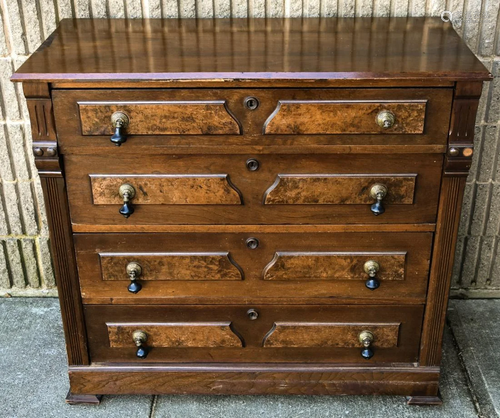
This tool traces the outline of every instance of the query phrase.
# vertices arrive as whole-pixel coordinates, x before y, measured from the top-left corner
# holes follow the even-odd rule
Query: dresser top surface
[[[64,19],[55,31],[12,77],[13,81],[133,81],[246,79],[253,80],[332,80],[351,79],[355,80],[384,79],[408,80],[437,79],[453,81],[464,80],[487,80],[491,75],[456,33],[450,23],[445,23],[439,18],[310,18],[256,19],[152,19],[138,20],[116,19]]]

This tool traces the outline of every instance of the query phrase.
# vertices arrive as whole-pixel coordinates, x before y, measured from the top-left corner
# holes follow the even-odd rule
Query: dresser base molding
[[[101,401],[102,395],[77,394],[75,394],[71,393],[73,392],[68,392],[68,393],[65,400],[67,404],[74,405],[80,404],[95,405],[99,405]]]
[[[166,366],[70,366],[69,371],[71,392],[75,394],[146,394],[151,395],[172,394],[241,395],[285,394],[308,395],[399,395],[403,396],[433,398],[438,395],[439,367],[349,367],[321,365],[285,365],[263,364],[239,365],[199,365],[183,364]]]
[[[421,406],[430,405],[439,406],[443,404],[443,402],[440,394],[438,391],[438,395],[434,396],[408,396],[407,399],[407,404],[410,405],[414,405]]]

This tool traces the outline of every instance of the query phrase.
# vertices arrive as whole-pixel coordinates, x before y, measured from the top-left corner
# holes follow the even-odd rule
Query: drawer
[[[434,154],[406,155],[378,155],[225,155],[221,156],[173,155],[141,155],[112,158],[105,156],[65,156],[64,161],[72,220],[73,224],[137,226],[146,225],[195,224],[285,224],[406,223],[435,222],[443,156]],[[373,215],[382,211],[375,204],[378,185],[382,185],[381,205],[386,212],[378,216]],[[121,209],[124,202],[122,186],[130,189],[130,201],[126,208]],[[129,210],[130,205],[135,212],[127,218],[119,214],[119,210]],[[259,162],[250,166],[249,159],[255,159]],[[85,226],[79,226],[79,231],[85,231]]]
[[[85,316],[91,361],[95,363],[104,362],[132,362],[137,363],[160,362],[168,363],[187,362],[264,362],[359,363],[365,365],[385,363],[413,363],[418,361],[423,306],[380,306],[374,305],[366,307],[309,305],[305,306],[244,305],[230,306],[100,306],[85,306]],[[359,337],[363,331],[367,332],[370,353],[365,353],[366,359],[361,354],[363,347]],[[142,360],[136,356],[137,347],[133,337],[146,355]]]
[[[53,90],[54,111],[60,145],[63,151],[79,152],[77,148],[111,147],[114,153],[125,153],[129,150],[145,149],[149,147],[187,146],[296,145],[362,144],[383,145],[445,145],[447,140],[448,121],[451,113],[452,89],[209,89]],[[126,141],[118,150],[109,140],[115,131],[113,114],[121,113],[126,123],[119,129]]]
[[[250,296],[264,303],[318,303],[341,303],[345,301],[358,304],[385,303],[424,303],[426,293],[432,237],[432,233],[384,233],[370,232],[346,233],[262,233],[258,229],[249,233],[183,233],[139,234],[74,234],[81,289],[84,303],[141,303],[214,304],[239,303]],[[137,285],[129,290],[132,280],[142,288],[136,293]],[[370,291],[378,283],[379,287]]]

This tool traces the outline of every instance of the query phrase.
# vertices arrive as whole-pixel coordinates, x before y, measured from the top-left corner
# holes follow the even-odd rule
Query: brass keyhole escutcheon
[[[259,161],[255,159],[251,158],[246,161],[246,165],[248,170],[251,171],[256,171],[259,169],[260,165]]]
[[[250,309],[247,311],[247,315],[250,320],[254,320],[258,319],[259,315],[259,313],[254,309]]]
[[[244,104],[247,109],[252,110],[256,110],[260,104],[258,99],[254,97],[248,97],[244,99]]]
[[[260,243],[258,239],[253,237],[251,237],[246,240],[246,244],[248,248],[253,250],[257,248],[259,248],[258,247]]]

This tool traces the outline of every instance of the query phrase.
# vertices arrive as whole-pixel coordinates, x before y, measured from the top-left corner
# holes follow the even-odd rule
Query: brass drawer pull
[[[127,137],[124,131],[129,125],[129,117],[125,113],[121,112],[116,112],[112,114],[111,119],[112,124],[115,129],[114,134],[110,137],[111,142],[118,146],[127,141]]]
[[[134,213],[134,209],[130,202],[136,194],[135,188],[129,184],[122,184],[119,189],[119,194],[123,199],[123,206],[119,209],[119,213],[126,218],[130,217]]]
[[[386,196],[388,191],[387,186],[377,183],[372,186],[370,190],[370,196],[377,201],[373,204],[372,204],[370,209],[375,216],[381,215],[386,211],[382,203],[383,200]]]
[[[364,359],[368,360],[373,357],[374,353],[372,347],[371,349],[371,344],[372,344],[374,340],[374,336],[372,332],[365,330],[359,334],[359,341],[363,346],[361,353],[361,355]]]
[[[382,110],[382,111],[378,113],[376,120],[378,125],[382,128],[384,129],[388,129],[394,126],[395,122],[395,114],[390,111],[386,110]]]
[[[380,268],[380,267],[379,263],[373,260],[370,260],[364,263],[364,270],[366,274],[368,274],[369,278],[365,283],[366,287],[371,290],[373,290],[377,289],[380,285],[380,283],[376,276]]]
[[[148,336],[146,332],[139,330],[135,331],[134,331],[132,336],[134,344],[138,347],[136,352],[136,356],[141,359],[145,359],[148,354],[148,350],[146,346],[145,348],[145,343],[147,342]]]
[[[141,284],[137,282],[138,277],[140,277],[142,273],[142,269],[141,265],[136,262],[131,262],[127,264],[126,269],[127,274],[130,278],[131,282],[128,287],[128,291],[135,294],[139,292],[142,288]]]

